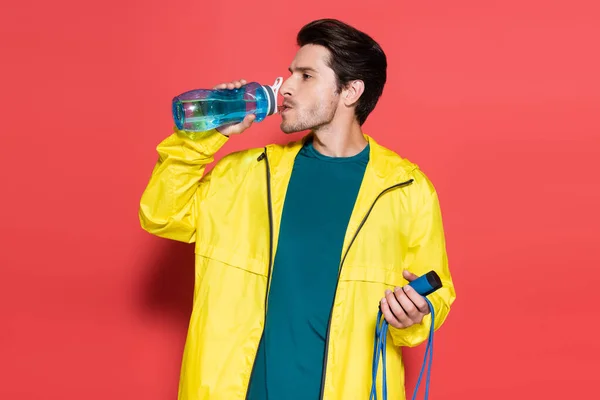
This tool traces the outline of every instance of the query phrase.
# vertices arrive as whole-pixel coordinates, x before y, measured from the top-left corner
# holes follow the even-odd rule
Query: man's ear
[[[357,103],[364,91],[364,82],[361,80],[355,80],[348,82],[346,86],[343,91],[343,96],[344,104],[348,107],[354,106]]]

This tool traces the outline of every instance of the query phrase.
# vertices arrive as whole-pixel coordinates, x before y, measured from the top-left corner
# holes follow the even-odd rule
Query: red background
[[[140,230],[137,214],[138,202],[157,157],[155,146],[171,132],[170,99],[191,88],[210,87],[222,81],[243,78],[269,84],[286,71],[296,51],[295,34],[305,22],[322,17],[340,18],[366,31],[382,44],[389,59],[389,79],[382,99],[365,126],[365,131],[423,168],[439,190],[447,237],[448,251],[458,296],[447,323],[436,336],[431,399],[530,399],[596,398],[599,363],[597,285],[600,277],[597,247],[600,191],[597,180],[600,151],[599,9],[596,2],[514,1],[381,1],[306,0],[301,2],[259,1],[165,1],[43,2],[36,1],[2,4],[0,30],[2,38],[0,148],[1,205],[0,210],[0,399],[175,399],[179,369],[192,297],[193,249],[188,245],[158,239]],[[278,117],[271,117],[228,143],[217,156],[239,149],[298,138],[280,134]],[[407,351],[409,395],[421,363],[422,347]]]

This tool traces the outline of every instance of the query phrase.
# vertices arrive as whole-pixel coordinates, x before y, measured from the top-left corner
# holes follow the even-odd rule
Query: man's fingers
[[[407,316],[411,321],[413,323],[420,322],[421,318],[420,312],[418,308],[413,303],[404,292],[402,288],[395,288],[394,295]]]
[[[243,130],[247,129],[251,126],[255,119],[256,118],[254,114],[248,114],[244,119],[241,124],[241,126],[243,129]]]
[[[407,285],[403,288],[406,295],[412,302],[416,307],[422,314],[429,314],[430,312],[428,304],[423,296],[419,295],[410,285]]]
[[[429,307],[424,297],[419,295],[411,286],[407,285],[402,288],[396,287],[394,291],[386,290],[384,299],[382,299],[380,307],[386,319],[390,325],[399,328],[405,328],[422,322],[424,315],[430,313]],[[403,275],[409,282],[418,278],[418,276],[404,269]]]
[[[383,315],[388,324],[394,327],[399,329],[403,327],[401,323],[399,322],[391,311],[387,301],[385,297],[381,300],[380,305],[380,307]]]
[[[247,81],[243,79],[240,79],[240,80],[229,82],[219,84],[214,86],[213,89],[232,89],[239,88],[247,83]]]
[[[255,114],[250,114],[245,116],[243,120],[239,123],[235,123],[227,124],[216,129],[224,134],[228,136],[236,134],[240,134],[250,127],[253,123],[256,118]]]
[[[418,276],[405,269],[404,271],[403,269],[403,274],[404,278],[411,282],[417,279],[418,277]]]
[[[409,317],[405,311],[402,306],[398,301],[394,293],[390,290],[386,290],[386,299],[390,309],[393,314],[396,318],[402,325],[406,327],[411,325],[411,321]]]

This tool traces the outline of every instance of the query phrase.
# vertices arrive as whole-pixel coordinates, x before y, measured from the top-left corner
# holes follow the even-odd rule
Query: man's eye
[[[303,79],[306,80],[310,78],[311,78],[311,76],[307,74],[303,74]]]

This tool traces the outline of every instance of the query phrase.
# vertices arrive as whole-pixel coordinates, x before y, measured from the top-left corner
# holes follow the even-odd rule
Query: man
[[[364,399],[369,398],[375,325],[379,303],[390,326],[387,353],[388,394],[391,399],[404,399],[404,369],[400,347],[418,345],[427,339],[432,318],[427,304],[407,283],[433,269],[441,277],[444,287],[428,297],[435,310],[435,328],[439,328],[446,318],[455,295],[447,263],[441,216],[436,190],[417,166],[382,147],[360,129],[381,95],[386,78],[387,60],[379,45],[367,35],[337,20],[319,20],[304,26],[297,36],[299,49],[289,69],[291,74],[279,89],[283,97],[281,130],[286,133],[311,130],[300,142],[243,151],[226,156],[204,177],[204,169],[227,139],[250,128],[255,117],[249,115],[243,122],[204,133],[202,137],[193,141],[177,131],[158,145],[159,160],[141,200],[140,218],[143,228],[158,236],[186,242],[195,242],[196,264],[194,302],[182,364],[179,400],[219,399],[281,400]],[[246,82],[242,80],[216,86],[231,89],[239,87]]]

